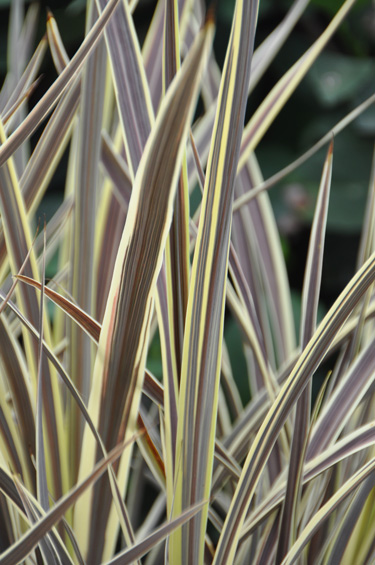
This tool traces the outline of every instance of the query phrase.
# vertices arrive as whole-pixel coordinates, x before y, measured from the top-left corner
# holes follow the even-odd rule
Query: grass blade
[[[305,347],[315,331],[320,290],[324,248],[324,242],[327,219],[332,170],[333,140],[329,147],[325,163],[317,201],[311,233],[307,259],[302,297],[301,330],[301,348]],[[294,429],[291,450],[286,494],[281,519],[281,527],[276,560],[281,561],[296,537],[298,503],[300,495],[300,484],[308,438],[310,423],[311,389],[313,383],[309,382],[297,402]]]
[[[238,167],[239,171],[243,167],[274,119],[308,71],[324,47],[355,3],[357,0],[346,0],[325,30],[316,41],[309,49],[289,70],[279,81],[264,100],[252,117],[245,128],[241,146],[241,156]]]
[[[119,0],[110,0],[100,17],[78,50],[69,64],[63,71],[43,97],[40,100],[17,129],[0,148],[0,166],[4,164],[6,161],[23,142],[31,135],[57,102],[70,82],[81,69],[85,60],[95,46],[106,24],[117,6]]]
[[[108,24],[105,36],[110,59],[117,102],[128,164],[133,179],[135,175],[154,119],[152,106],[139,45],[129,7],[127,2],[121,2],[114,19]],[[106,5],[105,0],[97,0],[98,10],[104,10]]]
[[[78,156],[75,178],[74,197],[74,216],[72,265],[73,269],[71,284],[72,299],[90,316],[94,309],[95,286],[85,284],[85,279],[94,280],[95,275],[94,262],[94,255],[96,224],[97,196],[100,176],[99,163],[104,101],[104,90],[101,85],[105,82],[106,64],[106,52],[103,38],[82,70],[80,107],[78,123]],[[92,365],[89,361],[93,359],[92,342],[76,324],[72,323],[70,327],[70,376],[84,398],[88,398],[91,387]],[[78,472],[83,430],[83,422],[77,408],[74,404],[67,408],[70,428],[77,431],[70,443],[71,452],[70,463],[72,474],[71,480],[75,481]],[[89,5],[87,11],[87,28],[89,29],[94,25],[97,15],[95,6]]]
[[[190,274],[189,197],[189,190],[187,174],[186,156],[185,152],[179,177],[174,206],[174,212],[170,231],[166,246],[165,259],[165,266],[158,280],[159,330],[162,341],[163,360],[164,365],[165,449],[167,496],[167,513],[171,515],[174,497],[177,420],[177,410],[186,314]],[[165,4],[163,64],[163,95],[180,68],[179,7],[177,0]]]
[[[94,370],[94,385],[89,406],[98,419],[98,429],[107,448],[134,429],[138,408],[140,387],[142,383],[153,296],[161,264],[163,251],[172,215],[174,192],[185,140],[196,98],[200,77],[212,37],[212,24],[208,24],[207,28],[202,31],[169,91],[164,101],[141,162],[133,189],[126,223],[121,241],[99,342],[99,347]],[[106,483],[102,482],[95,491],[92,502],[94,510],[100,506],[101,512],[93,511],[90,532],[86,529],[81,538],[82,547],[89,551],[88,561],[93,550],[97,558],[104,536],[103,520],[107,521],[111,501],[108,496]],[[84,439],[81,475],[85,476],[92,465],[95,449]],[[83,499],[76,512],[76,517],[82,523],[80,512],[87,513],[87,502]],[[116,532],[109,521],[108,526],[114,538]],[[90,534],[92,542],[86,537]],[[140,293],[139,280],[142,284]]]
[[[131,565],[135,559],[140,558],[173,532],[178,527],[185,523],[198,513],[206,503],[200,503],[183,512],[180,516],[161,526],[154,532],[145,538],[139,543],[133,547],[126,550],[105,564],[107,565]]]
[[[98,463],[95,468],[87,478],[79,484],[60,500],[56,502],[55,506],[12,546],[0,555],[0,560],[3,565],[16,565],[22,561],[33,549],[38,544],[40,539],[44,536],[74,503],[77,499],[92,484],[99,479],[109,465],[113,463],[121,454],[126,447],[128,442],[119,445],[112,450],[107,457]]]
[[[219,541],[215,556],[214,565],[221,565],[234,556],[243,523],[262,470],[287,416],[325,353],[337,330],[345,320],[366,290],[375,278],[375,254],[373,254],[358,273],[353,278],[328,312],[299,358],[294,368],[267,415],[251,447],[244,466],[241,478],[232,501]]]
[[[366,99],[353,110],[343,118],[329,131],[304,153],[294,161],[264,181],[263,181],[251,190],[238,197],[233,204],[233,210],[236,211],[246,203],[255,198],[264,191],[268,190],[274,186],[289,174],[295,170],[315,154],[335,137],[359,116],[375,103],[375,93]]]
[[[209,496],[213,459],[223,324],[232,203],[236,168],[245,109],[258,5],[257,2],[239,2],[236,6],[236,12],[224,67],[213,138],[209,160],[201,216],[191,277],[183,353],[176,458],[176,488],[174,508],[174,516],[193,504]],[[173,536],[170,545],[170,561],[178,563],[202,562],[203,558],[207,513],[206,509]]]
[[[351,493],[369,477],[375,472],[375,459],[372,459],[361,468],[361,469],[339,488],[333,496],[317,511],[315,515],[306,526],[286,556],[281,565],[290,565],[296,561],[303,550],[305,546],[315,533],[324,523],[341,502],[345,500]]]

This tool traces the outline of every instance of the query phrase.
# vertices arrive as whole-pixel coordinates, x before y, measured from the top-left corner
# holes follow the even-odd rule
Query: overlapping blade
[[[150,318],[157,278],[161,265],[164,247],[172,216],[174,195],[186,137],[197,95],[201,73],[208,54],[212,36],[212,25],[210,21],[199,35],[192,49],[167,93],[144,152],[133,188],[125,227],[119,249],[101,332],[94,370],[93,385],[89,407],[98,423],[98,430],[108,450],[135,428],[147,349]],[[107,522],[114,540],[116,536],[108,516],[111,504],[107,483],[103,480],[95,490],[91,502],[83,499],[76,509],[76,517],[81,527],[81,542],[88,560],[92,559],[94,550],[96,558],[102,551]],[[81,476],[87,474],[95,462],[95,447],[88,436],[84,437],[81,472]],[[83,516],[87,516],[88,504],[92,506],[91,519],[86,528],[82,528]],[[123,457],[125,472],[128,465],[129,454]]]
[[[174,500],[174,516],[184,509],[209,496],[213,461],[223,330],[225,296],[231,221],[231,210],[236,170],[244,118],[258,6],[257,2],[237,1],[235,15],[221,83],[215,124],[207,170],[203,201],[191,277],[184,339],[177,439],[176,468],[176,490]],[[203,560],[207,513],[206,509],[173,536],[170,543],[170,561],[176,563],[201,563]]]
[[[244,519],[262,472],[273,446],[288,415],[319,363],[325,354],[336,333],[368,287],[375,281],[375,255],[374,253],[353,278],[341,294],[322,321],[306,347],[301,354],[295,366],[265,418],[253,442],[247,458],[220,537],[214,560],[215,565],[223,565],[234,558]]]

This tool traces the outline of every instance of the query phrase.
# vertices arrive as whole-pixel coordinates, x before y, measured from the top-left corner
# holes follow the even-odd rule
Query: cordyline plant
[[[257,0],[237,0],[223,70],[219,72],[211,48],[214,29],[214,10],[206,12],[200,0],[160,0],[141,51],[132,17],[136,2],[95,0],[87,3],[85,39],[72,59],[68,57],[52,14],[48,14],[47,33],[33,54],[31,48],[37,13],[32,5],[22,22],[22,11],[15,8],[9,35],[9,71],[0,94],[0,274],[1,278],[0,479],[0,563],[140,563],[200,564],[257,563],[366,563],[375,562],[375,459],[374,380],[375,362],[374,299],[375,261],[374,246],[375,182],[373,169],[356,273],[321,322],[316,324],[333,156],[333,137],[374,102],[374,94],[346,117],[300,159],[264,183],[253,150],[356,1],[345,0],[325,31],[273,88],[246,124],[246,99],[306,8],[308,0],[295,0],[284,20],[253,54],[258,8]],[[281,246],[267,189],[325,144],[329,144],[317,200],[306,265],[298,341],[292,315],[291,298]],[[241,330],[248,373],[239,377],[250,384],[251,400],[244,406],[233,375],[223,333],[226,306]],[[53,217],[35,238],[35,214],[66,147],[70,148],[64,200]],[[48,45],[59,77],[31,110],[25,110]],[[312,378],[321,361],[335,353],[333,370],[317,399],[312,401]],[[157,334],[161,340],[162,380],[156,379],[147,367],[149,345]],[[45,266],[58,249],[58,269],[52,281],[45,281]],[[189,196],[201,188],[201,201],[193,214]],[[30,156],[28,140],[38,127],[39,138]],[[202,109],[196,122],[193,117],[199,95]],[[47,301],[55,304],[52,316]]]

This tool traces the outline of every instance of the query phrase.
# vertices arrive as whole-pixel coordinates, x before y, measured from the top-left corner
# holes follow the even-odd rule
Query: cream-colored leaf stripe
[[[67,494],[58,501],[48,513],[47,513],[15,543],[8,549],[0,555],[0,561],[2,565],[16,565],[22,561],[33,549],[37,545],[39,541],[61,518],[79,496],[105,472],[106,468],[118,458],[127,446],[129,442],[116,446],[108,455],[108,456],[99,462],[87,478],[77,485]],[[133,437],[131,441],[135,441]]]
[[[99,341],[99,347],[95,362],[93,384],[89,405],[93,420],[98,422],[98,429],[107,448],[122,437],[127,436],[136,424],[140,391],[143,378],[151,311],[157,278],[161,265],[164,247],[172,215],[174,191],[187,132],[192,114],[201,74],[212,40],[212,24],[210,23],[199,35],[195,44],[165,98],[144,152],[133,188],[126,222],[118,254]],[[104,509],[99,517],[92,513],[92,522],[85,528],[81,527],[91,502],[83,498],[77,506],[75,519],[80,526],[80,542],[85,553],[90,535],[95,537],[95,543],[91,547],[100,544],[104,529],[100,524],[105,518]],[[86,476],[92,466],[96,450],[89,435],[85,434],[80,476]],[[124,485],[129,463],[129,454],[125,454],[120,472],[120,484]],[[101,506],[100,491],[95,490],[91,504]],[[114,527],[109,519],[108,528]]]
[[[375,457],[367,463],[337,490],[333,496],[318,510],[300,534],[298,538],[286,556],[281,565],[291,565],[296,562],[303,549],[318,529],[323,526],[325,521],[341,502],[345,500],[361,483],[375,471]]]
[[[189,191],[187,174],[186,153],[183,158],[182,167],[179,177],[170,232],[166,243],[165,260],[165,277],[158,279],[158,308],[159,330],[163,355],[164,404],[165,412],[164,421],[165,447],[164,455],[166,473],[167,515],[171,515],[174,498],[176,441],[177,427],[177,410],[181,369],[183,341],[190,275],[189,222]],[[178,0],[174,0],[165,4],[163,57],[163,96],[181,65],[180,56],[179,15],[179,5]]]
[[[236,167],[245,108],[258,3],[238,1],[223,73],[210,154],[208,163],[202,208],[191,276],[183,353],[177,436],[176,469],[176,487],[173,512],[176,517],[183,509],[209,496],[213,461],[221,355],[225,297],[231,218],[231,207]],[[170,562],[182,563],[202,562],[208,509],[204,508],[202,512],[173,536],[170,541]]]
[[[325,161],[311,230],[302,295],[300,342],[301,350],[305,347],[315,331],[320,291],[323,259],[325,231],[327,222],[328,206],[331,183],[333,148],[333,141],[331,141]],[[275,560],[280,561],[286,554],[297,535],[297,518],[301,492],[301,482],[310,426],[311,400],[312,382],[309,382],[305,388],[297,402],[292,443],[289,455],[290,459],[286,492],[280,523],[280,530],[279,543]]]
[[[262,471],[280,430],[291,409],[323,356],[336,333],[362,295],[375,278],[375,255],[374,253],[353,278],[336,301],[320,324],[306,347],[301,354],[295,366],[269,411],[255,438],[245,462],[242,474],[230,507],[219,541],[215,555],[214,565],[221,565],[233,561],[244,520]]]
[[[85,60],[95,46],[106,24],[112,15],[119,1],[120,0],[110,0],[105,9],[70,62],[46,93],[26,117],[21,124],[9,138],[0,148],[0,166],[4,164],[5,162],[24,141],[31,135],[57,102],[71,81],[75,78],[76,74],[80,71]]]
[[[242,168],[257,145],[286,102],[299,84],[336,30],[357,0],[346,0],[343,4],[326,29],[312,46],[290,69],[280,80],[271,91],[256,111],[246,126],[243,135],[241,150],[241,155],[238,166],[238,171]]]

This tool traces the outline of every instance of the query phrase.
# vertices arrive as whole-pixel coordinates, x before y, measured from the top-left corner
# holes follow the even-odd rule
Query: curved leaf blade
[[[256,436],[246,459],[241,478],[237,486],[219,541],[214,560],[215,565],[222,565],[234,558],[244,519],[265,464],[280,431],[291,409],[302,392],[312,374],[325,354],[337,331],[369,286],[375,279],[375,255],[374,253],[348,284],[322,321],[308,344],[299,357],[295,366],[265,418]]]
[[[94,370],[93,385],[89,406],[98,421],[98,428],[107,450],[135,429],[140,392],[144,374],[145,356],[147,351],[150,317],[157,278],[161,267],[163,252],[172,216],[174,195],[185,142],[197,95],[201,73],[208,54],[212,38],[212,24],[210,21],[199,35],[196,42],[167,93],[144,152],[133,187],[127,218],[118,253],[101,332]],[[100,507],[102,512],[91,511],[92,521],[82,533],[82,547],[95,551],[96,557],[101,551],[100,547],[104,540],[105,526],[111,504],[106,483],[102,482],[94,492],[92,503],[94,508]],[[89,435],[84,441],[82,463],[80,474],[84,476],[92,466],[95,450]],[[87,516],[87,502],[83,498],[76,510],[76,519],[82,524],[81,511]],[[125,458],[124,467],[129,463]]]
[[[245,111],[258,6],[258,2],[238,1],[224,68],[219,97],[212,144],[208,164],[201,215],[192,270],[186,319],[183,351],[176,459],[176,489],[173,512],[176,516],[184,509],[209,496],[213,461],[223,330],[225,294],[230,236],[232,203],[236,170]],[[203,558],[207,513],[206,509],[173,536],[170,543],[170,561],[177,563],[201,563]]]

